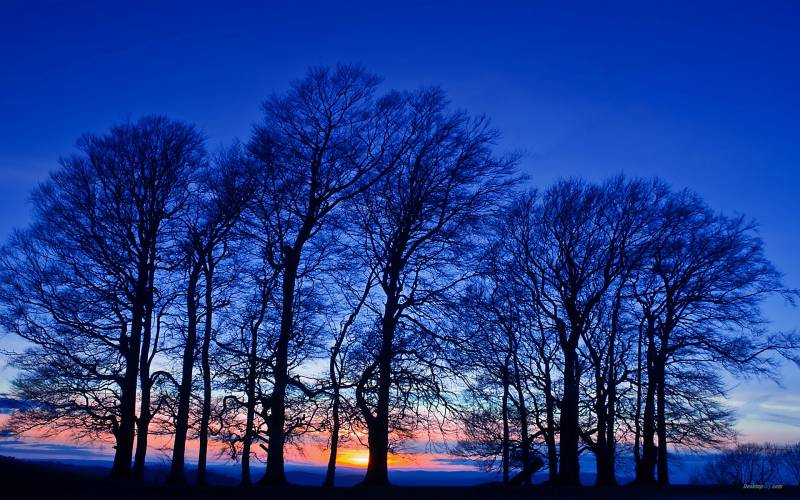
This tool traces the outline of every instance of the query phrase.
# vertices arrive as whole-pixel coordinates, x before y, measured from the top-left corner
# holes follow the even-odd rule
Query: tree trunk
[[[666,400],[665,399],[665,368],[663,359],[659,359],[659,368],[660,380],[658,381],[657,398],[657,421],[658,449],[657,461],[658,483],[662,485],[669,485],[667,446],[667,437],[665,411]]]
[[[517,486],[526,484],[530,484],[532,475],[539,470],[543,465],[543,461],[537,457],[533,457],[530,462],[523,466],[519,473],[514,476],[509,482],[508,485]]]
[[[153,311],[154,306],[152,294],[154,277],[151,269],[150,284],[148,288],[148,294],[142,338],[142,343],[140,353],[140,364],[139,373],[141,391],[140,402],[140,411],[137,423],[136,447],[133,470],[133,478],[140,480],[144,478],[145,461],[147,452],[149,427],[152,417],[150,405],[152,382],[150,375],[150,354]]]
[[[598,484],[609,485],[617,485],[616,476],[616,442],[615,429],[616,407],[616,385],[612,382],[609,388],[609,393],[607,399],[608,407],[606,417],[607,421],[605,429],[606,435],[605,460],[607,464],[602,482],[598,480]]]
[[[531,442],[528,431],[529,421],[529,413],[527,408],[518,355],[516,342],[512,342],[511,348],[514,370],[514,387],[517,393],[518,409],[518,414],[520,429],[520,441],[522,466],[522,470],[517,477],[524,484],[529,484],[530,478],[534,471],[526,476],[524,474],[532,463],[531,460]],[[536,470],[542,467],[540,463]]]
[[[250,340],[246,392],[246,402],[247,408],[245,433],[243,439],[242,462],[242,485],[251,485],[250,455],[255,432],[254,424],[257,401],[256,396],[259,363],[258,350],[258,333],[264,318],[267,307],[268,297],[272,289],[265,282],[258,316],[250,323]]]
[[[615,296],[611,327],[605,359],[606,372],[604,378],[602,370],[596,371],[596,380],[598,385],[597,438],[597,451],[596,455],[597,467],[596,486],[613,486],[617,485],[615,474],[615,444],[616,440],[615,431],[616,387],[617,379],[615,358],[616,354],[615,345],[616,338],[619,327],[619,319],[621,299],[621,293],[619,290]],[[605,390],[601,390],[604,384]]]
[[[553,483],[557,482],[558,476],[558,453],[554,430],[548,430],[546,437],[548,468],[548,480]],[[554,429],[555,427],[550,428]]]
[[[146,263],[141,263],[138,267],[138,277],[135,296],[136,300],[132,306],[131,328],[130,336],[124,346],[125,370],[121,386],[120,405],[120,422],[116,449],[111,474],[113,478],[131,478],[131,463],[133,455],[136,426],[136,404],[138,380],[139,359],[141,346],[141,337],[145,312],[145,297],[147,282],[147,270]]]
[[[140,379],[141,393],[139,418],[137,422],[138,429],[133,473],[135,479],[143,479],[147,452],[149,427],[152,417],[150,409],[150,401],[152,382],[150,375],[150,357],[151,339],[154,308],[154,294],[156,251],[155,245],[151,245],[149,252],[149,263],[147,287],[145,293],[145,312],[140,353]]]
[[[340,426],[340,417],[339,413],[340,397],[338,386],[334,390],[334,394],[332,408],[332,423],[330,447],[329,458],[327,466],[325,479],[323,483],[323,487],[332,487],[335,483],[335,474],[338,449]]]
[[[597,466],[596,468],[597,476],[595,486],[612,486],[617,484],[615,479],[614,470],[614,457],[609,455],[605,448],[596,452],[596,462]]]
[[[196,293],[200,270],[196,263],[190,273],[187,285],[187,336],[185,342],[182,361],[181,378],[179,389],[178,410],[175,425],[175,434],[170,472],[167,479],[171,483],[181,484],[186,482],[185,471],[185,448],[188,431],[188,425],[190,409],[195,353],[197,342],[197,315],[198,309]]]
[[[255,398],[255,390],[258,366],[257,359],[258,337],[258,328],[251,329],[251,337],[247,378],[246,397],[247,412],[246,415],[246,427],[243,439],[242,460],[241,466],[242,474],[241,482],[243,486],[251,484],[250,461],[251,448],[253,437],[256,399]]]
[[[361,484],[373,486],[384,486],[389,484],[388,473],[389,421],[389,405],[391,385],[391,363],[393,355],[393,344],[399,300],[397,289],[399,272],[396,267],[392,273],[382,320],[382,341],[378,359],[378,398],[375,418],[368,428],[368,440],[369,458],[366,475]]]
[[[655,483],[655,470],[657,458],[657,451],[655,441],[655,396],[658,377],[656,371],[656,351],[654,333],[648,325],[647,358],[646,362],[648,379],[646,387],[643,421],[643,429],[642,458],[640,471],[640,475],[637,479],[638,482],[647,483]]]
[[[132,323],[132,334],[127,346],[125,355],[126,367],[121,389],[120,406],[120,422],[114,459],[112,467],[111,476],[117,478],[131,478],[131,462],[133,455],[133,450],[135,434],[137,381],[138,369],[139,342],[133,332],[137,327],[135,317]]]
[[[377,419],[373,425],[368,428],[368,443],[369,459],[366,474],[360,485],[369,486],[385,486],[389,485],[388,474],[388,429],[384,421]]]
[[[657,449],[655,441],[655,389],[654,384],[649,379],[645,396],[645,405],[643,419],[643,435],[641,477],[637,480],[644,483],[651,483],[655,482],[655,469],[657,458]]]
[[[548,480],[556,483],[558,475],[558,455],[555,434],[555,398],[552,392],[552,383],[548,364],[545,376],[546,417],[547,425],[547,429],[545,433],[545,437],[547,449],[548,469]]]
[[[345,360],[342,358],[342,367],[337,371],[337,364],[345,338],[350,327],[356,319],[371,290],[373,276],[371,273],[365,288],[357,305],[341,328],[330,354],[329,365],[329,379],[334,391],[332,405],[332,422],[330,450],[325,479],[323,483],[323,487],[332,487],[335,483],[335,476],[341,421],[340,413],[341,399],[341,389]]]
[[[642,346],[643,340],[642,329],[640,325],[637,346],[637,359],[636,382],[636,405],[634,421],[634,442],[633,451],[635,467],[635,474],[636,482],[640,482],[643,478],[641,448],[641,438],[642,432],[641,428],[642,398]]]
[[[207,485],[207,459],[210,417],[211,411],[211,384],[210,347],[213,323],[213,281],[214,269],[213,252],[208,252],[207,259],[207,266],[205,272],[205,319],[203,339],[201,350],[201,366],[203,382],[203,398],[199,436],[199,448],[197,478],[197,485]]]
[[[284,465],[285,400],[288,383],[288,350],[293,328],[293,318],[294,298],[299,260],[299,252],[286,248],[286,258],[282,287],[282,305],[280,331],[275,353],[275,359],[273,393],[271,398],[268,431],[268,447],[266,472],[260,483],[271,485],[282,485],[287,484]]]
[[[580,473],[578,448],[579,442],[579,417],[578,413],[579,397],[578,357],[576,348],[570,344],[563,347],[564,361],[564,391],[560,419],[560,440],[559,444],[560,452],[560,458],[558,480],[559,484],[566,485],[580,485]]]
[[[596,456],[597,464],[597,473],[596,486],[616,486],[617,484],[615,476],[615,457],[605,449],[599,450]]]
[[[606,395],[601,386],[598,386],[598,393],[595,411],[597,419],[597,435],[595,444],[593,448],[596,462],[596,486],[606,486],[615,484],[613,464],[613,455],[609,458],[609,447],[607,431],[608,419],[606,401]],[[602,381],[596,381],[596,385],[602,383]]]
[[[144,477],[145,461],[147,452],[148,444],[149,425],[152,419],[150,408],[151,385],[149,369],[140,374],[141,382],[140,411],[137,421],[136,445],[132,477],[141,481]]]
[[[507,484],[509,480],[510,458],[510,437],[508,407],[509,391],[508,376],[507,359],[502,374],[503,380],[503,391],[501,401],[502,424],[503,430],[501,447],[502,453],[502,473],[503,483]]]
[[[204,486],[208,484],[208,478],[206,472],[206,465],[208,461],[208,426],[211,420],[211,360],[209,356],[211,345],[211,339],[213,323],[214,303],[214,257],[212,252],[208,252],[206,264],[205,307],[206,311],[205,322],[203,329],[203,343],[200,349],[200,367],[203,373],[203,405],[200,415],[200,447],[197,458],[197,484]]]

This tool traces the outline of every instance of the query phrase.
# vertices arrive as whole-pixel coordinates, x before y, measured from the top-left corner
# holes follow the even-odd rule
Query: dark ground
[[[511,488],[494,485],[459,487],[395,487],[382,489],[356,488],[341,488],[325,489],[317,487],[291,486],[283,488],[265,488],[256,486],[251,488],[221,486],[204,488],[190,487],[172,487],[161,484],[116,481],[73,467],[66,466],[55,467],[8,458],[0,457],[0,499],[108,499],[112,500],[135,499],[276,499],[298,500],[335,499],[423,500],[444,499],[467,500],[498,499],[617,499],[626,500],[641,499],[648,500],[693,499],[702,500],[721,499],[800,498],[800,489],[793,487],[767,491],[701,486],[673,486],[666,488],[629,486],[610,489],[600,489],[588,487],[571,489],[542,486]]]

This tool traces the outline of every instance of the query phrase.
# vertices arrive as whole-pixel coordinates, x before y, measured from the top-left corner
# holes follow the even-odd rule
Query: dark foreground
[[[543,486],[511,488],[495,485],[460,487],[397,487],[377,489],[355,487],[326,489],[314,487],[290,486],[282,488],[265,488],[256,486],[249,488],[223,486],[202,488],[192,487],[175,487],[152,483],[123,482],[82,473],[79,468],[71,470],[0,457],[0,498],[53,499],[107,499],[111,500],[134,499],[265,499],[307,500],[328,499],[428,500],[439,499],[469,500],[538,499],[619,499],[623,500],[720,499],[800,498],[800,490],[796,487],[785,487],[781,489],[763,490],[701,486],[674,486],[667,488],[623,487],[606,489],[590,488],[562,488]]]

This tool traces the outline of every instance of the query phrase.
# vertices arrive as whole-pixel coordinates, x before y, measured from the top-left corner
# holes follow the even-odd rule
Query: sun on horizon
[[[365,449],[347,449],[345,450],[341,450],[337,461],[339,465],[350,467],[366,468],[369,462],[369,452]]]

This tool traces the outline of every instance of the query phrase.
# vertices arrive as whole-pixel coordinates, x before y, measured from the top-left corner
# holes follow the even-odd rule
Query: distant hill
[[[390,479],[394,484],[406,486],[470,486],[500,481],[500,474],[478,470],[440,470],[434,471],[401,469],[390,471]],[[95,475],[106,475],[111,465],[110,460],[73,458],[56,460],[39,457],[25,459],[30,462],[45,464],[53,468],[71,470],[79,468],[86,474]],[[692,475],[703,467],[708,460],[708,455],[676,454],[671,457],[671,477],[674,484],[689,484]],[[287,476],[290,483],[305,486],[314,486],[322,484],[326,470],[322,466],[289,464],[287,468]],[[220,485],[238,485],[241,475],[240,466],[236,464],[213,463],[208,466],[209,483]],[[356,484],[363,478],[364,469],[338,467],[336,480],[338,486],[351,486]],[[164,482],[168,472],[168,466],[163,462],[150,462],[147,468],[147,481]],[[583,485],[591,485],[595,482],[594,464],[587,460],[582,466],[581,478]],[[622,485],[633,480],[632,471],[618,470],[618,480]],[[252,467],[252,476],[256,481],[263,473],[263,465],[255,463]],[[534,482],[538,483],[546,480],[546,473],[541,472],[534,475]],[[191,483],[194,473],[193,464],[189,463],[186,468]]]
[[[800,498],[800,489],[794,488],[766,491],[759,491],[703,486],[642,487],[596,488],[562,488],[540,485],[512,488],[497,484],[474,486],[404,486],[400,481],[412,480],[420,482],[431,480],[437,475],[460,474],[417,471],[397,471],[392,475],[397,486],[389,488],[338,487],[330,489],[306,486],[301,484],[318,484],[322,474],[299,469],[289,470],[289,478],[297,485],[280,488],[265,488],[258,486],[247,488],[229,485],[220,485],[203,488],[188,486],[172,487],[156,481],[158,475],[164,472],[165,467],[151,467],[151,481],[145,482],[111,480],[108,476],[108,467],[90,463],[85,464],[49,462],[33,462],[0,456],[0,490],[3,500],[21,499],[32,500],[45,499],[118,500],[137,499],[158,500],[162,499],[223,500],[234,499],[317,500],[329,499],[342,500],[522,500],[539,499],[648,500],[718,500],[734,498],[761,499],[784,498]],[[229,481],[234,477],[215,470],[211,473],[214,481]],[[345,471],[341,483],[357,480],[361,476]],[[470,471],[460,475],[462,480],[468,480]]]

